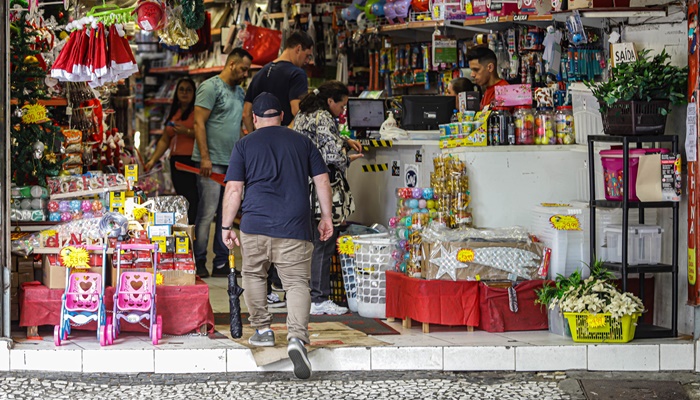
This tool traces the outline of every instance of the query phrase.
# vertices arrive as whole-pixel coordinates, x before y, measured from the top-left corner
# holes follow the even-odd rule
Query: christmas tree
[[[63,139],[60,128],[54,125],[47,110],[37,102],[48,97],[45,90],[46,71],[41,67],[41,52],[47,50],[39,34],[31,23],[25,19],[24,12],[15,13],[10,25],[11,70],[11,97],[17,104],[12,106],[11,119],[11,148],[12,172],[15,182],[21,186],[32,184],[46,186],[46,177],[59,175],[60,161],[54,150]]]

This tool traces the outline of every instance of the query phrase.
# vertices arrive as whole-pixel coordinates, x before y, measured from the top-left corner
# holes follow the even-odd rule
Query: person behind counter
[[[197,186],[196,175],[188,172],[179,171],[175,167],[175,163],[179,162],[191,166],[196,166],[191,159],[194,143],[194,108],[196,87],[194,81],[189,78],[183,78],[177,83],[170,112],[167,118],[164,131],[157,143],[155,151],[149,161],[145,164],[144,169],[149,172],[169,147],[170,151],[170,168],[173,185],[176,193],[186,198],[189,204],[188,213],[188,220],[190,224],[195,224],[199,198]]]
[[[493,51],[485,47],[478,47],[468,51],[467,58],[471,72],[471,76],[474,82],[482,88],[483,95],[481,101],[481,106],[482,110],[486,106],[490,106],[495,97],[495,86],[508,85],[507,81],[500,78],[497,71],[497,57]]]

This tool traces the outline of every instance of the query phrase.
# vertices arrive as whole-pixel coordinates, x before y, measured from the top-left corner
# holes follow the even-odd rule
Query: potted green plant
[[[678,105],[686,102],[688,66],[681,67],[670,65],[670,55],[664,51],[652,57],[649,56],[650,50],[646,49],[638,52],[636,61],[631,63],[619,63],[611,69],[610,79],[605,82],[584,82],[599,102],[605,133],[613,135],[664,134],[666,117],[671,105]]]

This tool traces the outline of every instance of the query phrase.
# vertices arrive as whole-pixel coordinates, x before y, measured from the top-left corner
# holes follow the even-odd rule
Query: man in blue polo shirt
[[[248,341],[255,346],[274,346],[274,334],[270,327],[272,316],[267,308],[267,275],[271,263],[275,264],[286,291],[288,314],[288,354],[294,365],[294,375],[301,379],[308,379],[311,375],[311,368],[304,345],[310,343],[308,329],[311,301],[309,284],[311,260],[313,250],[310,197],[308,179],[313,178],[322,213],[318,228],[321,240],[328,240],[333,232],[331,213],[331,190],[326,166],[320,153],[312,141],[293,130],[279,126],[284,116],[280,102],[274,95],[264,92],[256,97],[252,106],[256,131],[237,142],[232,153],[226,176],[226,187],[223,201],[222,238],[228,248],[233,248],[234,244],[241,246],[244,298],[250,314],[249,322],[257,331]],[[233,219],[241,207],[240,242],[232,228]],[[245,199],[241,199],[245,188]]]

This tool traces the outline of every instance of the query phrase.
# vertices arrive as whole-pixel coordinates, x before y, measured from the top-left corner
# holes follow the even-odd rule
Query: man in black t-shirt
[[[258,72],[254,75],[247,89],[243,112],[243,122],[248,134],[254,130],[252,107],[253,100],[261,93],[266,92],[273,94],[280,101],[283,113],[281,125],[286,127],[290,125],[298,111],[300,99],[308,92],[308,81],[306,73],[302,68],[307,65],[313,54],[313,39],[304,31],[294,31],[287,38],[283,52],[277,59],[267,64]]]
[[[308,379],[312,373],[304,345],[310,343],[308,329],[311,301],[309,284],[311,260],[313,250],[310,197],[308,179],[313,178],[322,213],[318,228],[322,241],[328,240],[333,232],[331,213],[331,189],[326,165],[319,151],[311,140],[288,128],[280,126],[283,115],[281,103],[271,93],[263,93],[256,97],[252,105],[256,130],[237,142],[232,153],[226,176],[226,187],[223,201],[222,236],[227,248],[233,248],[234,244],[241,246],[244,298],[250,314],[249,322],[257,330],[248,342],[256,346],[274,346],[274,334],[270,328],[272,317],[267,308],[267,274],[271,263],[275,264],[286,291],[288,339],[288,354],[294,365],[294,374],[301,379]],[[240,242],[232,228],[233,220],[240,207],[242,214],[240,228]],[[245,188],[245,199],[241,199]]]

